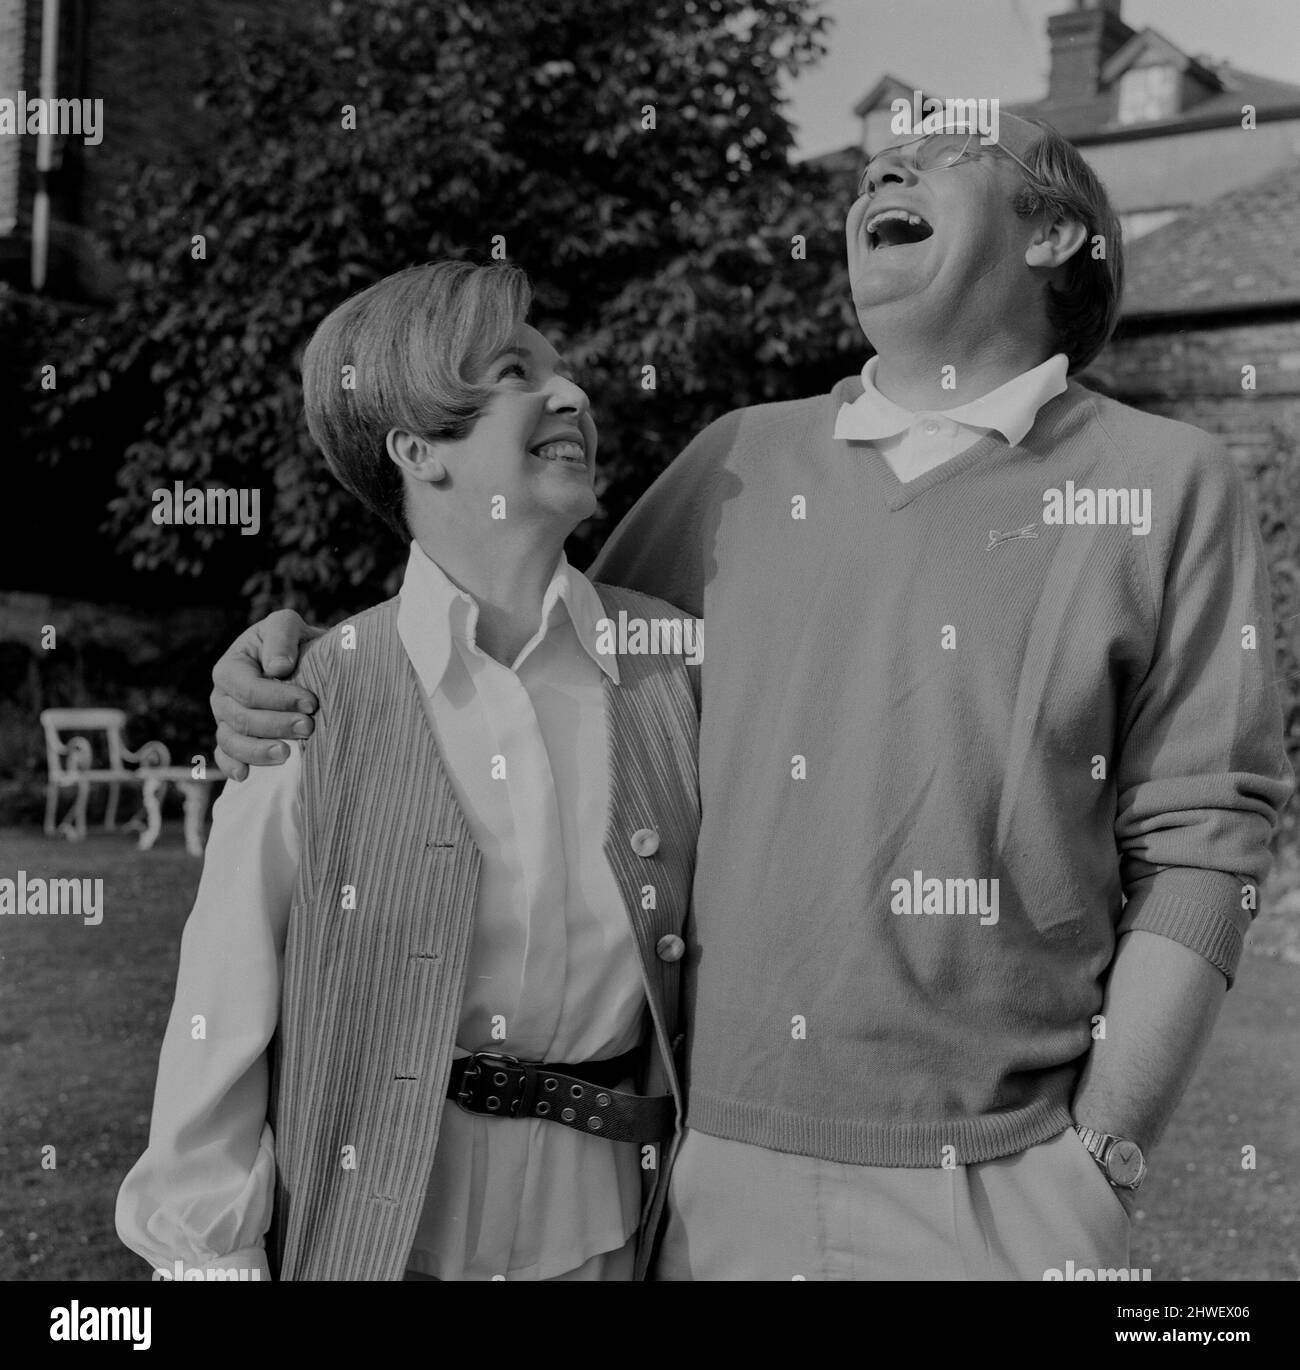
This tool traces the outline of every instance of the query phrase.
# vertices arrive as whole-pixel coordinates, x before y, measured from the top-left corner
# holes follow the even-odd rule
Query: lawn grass
[[[93,928],[74,918],[0,917],[0,1103],[5,1119],[0,1138],[0,1279],[139,1278],[148,1268],[116,1238],[113,1216],[117,1187],[146,1144],[157,1056],[173,996],[181,933],[196,891],[201,862],[185,853],[179,824],[166,825],[153,852],[139,853],[131,835],[93,830],[84,843],[70,844],[28,830],[0,829],[0,876],[14,878],[19,868],[34,876],[103,878],[104,921]],[[42,1169],[42,1147],[54,1146],[57,1169]]]
[[[1300,1279],[1300,1005],[1300,966],[1248,953],[1242,964],[1202,1063],[1154,1156],[1137,1211],[1131,1265],[1151,1268],[1153,1280]],[[1255,1147],[1255,1169],[1243,1169],[1243,1147]]]
[[[196,890],[201,863],[185,853],[179,825],[171,824],[150,853],[139,853],[131,836],[93,831],[84,844],[70,845],[28,829],[0,829],[0,878],[17,875],[103,878],[105,894],[104,922],[93,928],[71,919],[0,917],[0,1279],[141,1279],[147,1268],[115,1238],[113,1211],[117,1187],[146,1144],[157,1056],[172,999],[181,932]],[[1283,882],[1269,887],[1252,943],[1205,1059],[1159,1150],[1137,1214],[1132,1265],[1151,1267],[1154,1280],[1300,1278],[1300,1017],[1300,969],[1293,952],[1293,860],[1280,863]],[[1256,1168],[1242,1169],[1244,1146],[1256,1148]],[[42,1168],[43,1148],[53,1146],[56,1169]]]

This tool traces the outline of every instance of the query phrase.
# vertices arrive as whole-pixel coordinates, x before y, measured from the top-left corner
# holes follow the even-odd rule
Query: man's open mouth
[[[867,219],[866,228],[869,246],[872,250],[920,243],[933,235],[933,227],[919,215],[900,209],[885,209]]]
[[[571,439],[549,440],[529,449],[530,454],[545,461],[586,467],[586,454],[584,445]]]

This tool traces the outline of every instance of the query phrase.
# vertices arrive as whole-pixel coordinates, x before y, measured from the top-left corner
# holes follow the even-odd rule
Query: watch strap
[[[1108,1159],[1113,1148],[1125,1139],[1113,1134],[1107,1134],[1076,1123],[1074,1129],[1085,1147],[1098,1165],[1107,1181],[1114,1189],[1122,1189],[1132,1193],[1140,1186],[1146,1175],[1146,1159],[1142,1156],[1139,1176],[1133,1184],[1125,1184],[1117,1181],[1112,1177],[1108,1164]]]
[[[1080,1138],[1083,1144],[1099,1165],[1105,1166],[1105,1160],[1110,1148],[1118,1138],[1111,1134],[1105,1134],[1078,1124],[1074,1124],[1074,1129]]]

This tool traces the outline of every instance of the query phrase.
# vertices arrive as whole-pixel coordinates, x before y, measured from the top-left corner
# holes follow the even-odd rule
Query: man
[[[947,134],[910,141],[871,160],[846,223],[854,306],[877,356],[825,397],[735,411],[708,427],[649,490],[609,541],[592,574],[666,598],[707,621],[699,769],[703,812],[687,959],[687,1132],[675,1159],[658,1278],[1059,1278],[1066,1267],[1110,1271],[1128,1266],[1129,1213],[1151,1151],[1194,1070],[1233,974],[1269,861],[1268,840],[1294,783],[1281,744],[1266,570],[1249,503],[1231,462],[1205,433],[1113,403],[1068,380],[1102,349],[1117,319],[1122,277],[1120,228],[1094,173],[1054,130],[1003,115],[998,144]],[[246,711],[292,709],[301,692],[254,682],[255,661],[295,655],[300,627],[282,620],[248,630],[214,671],[220,746],[239,762],[270,759],[244,735],[288,736],[295,720]]]

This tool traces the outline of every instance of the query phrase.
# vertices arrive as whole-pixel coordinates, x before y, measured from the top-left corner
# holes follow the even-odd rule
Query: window
[[[1130,69],[1121,76],[1118,118],[1121,125],[1168,118],[1177,112],[1178,71],[1173,65],[1158,65]]]

